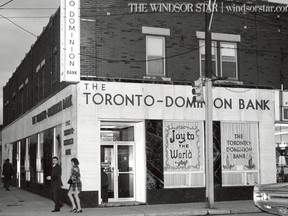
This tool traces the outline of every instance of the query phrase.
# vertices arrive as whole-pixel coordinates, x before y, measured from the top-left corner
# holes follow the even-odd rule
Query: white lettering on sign
[[[80,82],[80,32],[79,9],[79,0],[62,0],[61,3],[61,62],[61,75],[60,77],[61,81],[72,82]]]

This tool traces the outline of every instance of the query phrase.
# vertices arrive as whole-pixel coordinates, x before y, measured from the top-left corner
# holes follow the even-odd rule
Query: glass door
[[[106,143],[108,144],[101,145],[101,166],[105,173],[101,174],[101,189],[101,193],[103,202],[112,201],[118,201],[133,200],[134,196],[134,157],[133,144]],[[108,187],[104,188],[107,183],[103,181],[108,181]],[[107,196],[108,200],[105,198]]]
[[[133,149],[133,145],[117,145],[117,162],[118,160],[117,166],[118,170],[117,168],[118,194],[118,198],[133,198],[134,196],[134,164]]]
[[[135,179],[134,138],[134,127],[132,123],[126,122],[101,122],[101,171],[101,194],[102,202],[129,201],[135,200]],[[104,181],[108,181],[108,187],[106,182]]]
[[[108,202],[108,199],[114,199],[115,197],[115,172],[114,174],[115,168],[115,154],[114,145],[102,145],[101,148],[101,194],[102,202]]]

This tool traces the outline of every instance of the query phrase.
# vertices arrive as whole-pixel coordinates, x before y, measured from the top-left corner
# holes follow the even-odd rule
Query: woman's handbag
[[[67,183],[70,184],[74,183],[73,182],[71,178],[70,178]]]

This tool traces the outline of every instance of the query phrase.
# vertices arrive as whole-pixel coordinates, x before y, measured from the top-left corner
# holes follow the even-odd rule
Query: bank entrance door
[[[123,201],[135,201],[135,179],[134,140],[134,131],[133,127],[121,125],[123,126],[118,126],[112,130],[108,130],[101,127],[101,166],[104,170],[108,177],[108,191],[106,191],[105,187],[101,187],[101,196],[108,196],[108,202]],[[105,182],[103,182],[104,177],[102,176],[101,182],[102,186]]]

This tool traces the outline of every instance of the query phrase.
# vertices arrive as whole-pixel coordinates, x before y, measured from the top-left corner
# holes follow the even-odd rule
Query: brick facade
[[[141,31],[143,26],[166,28],[171,29],[171,35],[166,38],[166,59],[167,76],[174,80],[196,80],[199,76],[199,39],[196,38],[196,31],[205,31],[204,26],[205,18],[204,13],[151,13],[147,14],[131,13],[127,1],[118,2],[110,1],[104,5],[95,1],[85,1],[85,8],[87,4],[91,8],[95,8],[95,14],[91,14],[90,10],[82,10],[81,16],[95,21],[93,22],[82,21],[81,26],[82,59],[89,65],[82,64],[81,75],[88,75],[142,79],[145,75],[145,36]],[[283,14],[267,13],[250,14],[232,13],[219,13],[214,13],[212,28],[212,32],[219,33],[237,34],[241,36],[241,41],[238,45],[239,73],[239,80],[247,84],[271,86],[275,88],[280,88],[280,84],[285,84],[288,78],[283,73],[287,67],[287,50],[288,46],[287,37],[287,30],[284,26],[288,19],[287,15]],[[89,48],[92,42],[96,50]],[[94,32],[94,38],[91,32],[92,28]],[[89,25],[88,32],[86,30],[87,25]],[[111,15],[106,15],[108,11]],[[276,18],[278,14],[281,18]],[[282,72],[282,79],[280,75]]]
[[[42,33],[31,47],[30,51],[26,55],[3,89],[4,119],[4,126],[10,123],[26,112],[34,107],[42,101],[46,99],[61,88],[61,85],[59,81],[60,49],[59,51],[60,43],[60,31],[59,27],[60,19],[59,9],[50,19],[48,25],[44,28]]]

